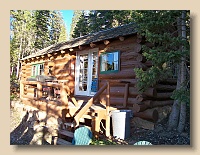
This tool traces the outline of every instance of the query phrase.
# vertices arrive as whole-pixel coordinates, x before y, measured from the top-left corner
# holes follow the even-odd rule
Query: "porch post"
[[[109,116],[110,108],[110,86],[109,82],[107,82],[106,97],[106,135],[107,137],[110,136],[110,114]]]
[[[42,97],[42,86],[41,82],[37,82],[37,97],[36,95],[37,99],[38,99]]]

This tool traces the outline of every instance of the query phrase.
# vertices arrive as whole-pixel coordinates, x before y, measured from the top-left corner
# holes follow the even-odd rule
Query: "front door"
[[[97,91],[98,79],[97,81],[98,73],[97,75],[98,69],[98,49],[96,48],[97,49],[87,50],[89,51],[84,51],[77,53],[76,65],[76,69],[75,88],[75,95],[79,95],[90,96],[94,95]]]

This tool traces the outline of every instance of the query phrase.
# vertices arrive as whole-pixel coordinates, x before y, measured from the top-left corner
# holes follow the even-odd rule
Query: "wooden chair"
[[[91,130],[86,127],[81,127],[77,129],[76,129],[74,133],[74,136],[72,141],[72,145],[89,145],[91,142],[93,136]]]
[[[133,144],[135,145],[152,145],[150,142],[146,141],[139,141],[135,143]]]

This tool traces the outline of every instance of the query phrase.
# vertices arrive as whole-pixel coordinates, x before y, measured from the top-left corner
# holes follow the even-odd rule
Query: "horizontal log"
[[[124,92],[124,90],[126,82],[122,83],[121,83],[115,82],[117,83],[110,83],[111,87],[110,89],[111,95],[112,97],[112,95],[115,96],[123,96]],[[137,88],[130,84],[129,85],[129,94],[128,92],[129,97],[134,97],[138,96],[139,98],[138,94],[139,96],[140,94]],[[155,97],[156,97],[157,93],[155,88],[147,88],[144,93],[140,96],[144,95],[142,96]],[[101,81],[100,86],[100,87],[105,83]],[[114,94],[115,93],[117,94]]]
[[[129,50],[121,52],[121,60],[123,58],[127,59],[125,58],[134,57],[141,56],[143,55],[137,52],[133,52],[135,51],[131,49],[132,50]]]
[[[56,75],[63,74],[69,74],[70,69],[62,69],[60,70],[54,70],[54,72]]]
[[[166,79],[158,82],[161,84],[167,84],[176,85],[177,81],[177,79],[167,78],[169,79]]]
[[[53,67],[56,69],[68,69],[70,67],[71,69],[71,61],[70,60],[62,63],[58,63]]]
[[[134,110],[134,112],[141,112],[146,110],[147,109],[152,108],[152,102],[149,100],[143,102],[142,103],[134,104],[133,103],[133,107],[132,107]]]
[[[176,85],[167,85],[161,84],[157,84],[155,88],[158,90],[167,91],[172,91],[176,89]]]
[[[55,59],[54,62],[56,65],[63,64],[65,64],[69,62],[70,59],[71,61],[71,56],[68,54],[66,54],[66,57],[62,58],[63,57]]]
[[[71,75],[62,76],[64,75],[58,75],[60,76],[56,75],[57,80],[65,80],[74,81],[75,79],[74,75],[70,74]]]
[[[170,99],[171,95],[172,97],[172,92],[168,92],[166,93],[157,93],[157,94],[156,98],[159,99]]]
[[[139,117],[143,119],[149,120],[155,122],[158,120],[158,111],[155,109],[148,109],[142,112],[134,113],[135,118],[136,117]]]
[[[148,67],[151,67],[153,65],[152,62],[147,60],[147,61],[143,63]]]
[[[104,83],[108,81],[108,82],[117,83],[127,83],[135,85],[136,84],[138,80],[136,79],[131,79],[133,78],[129,79],[103,79],[99,80],[100,83]]]
[[[133,117],[131,120],[131,127],[137,128],[141,128],[150,130],[154,130],[155,126],[155,123],[154,123],[150,121],[148,121],[144,119],[137,117]]]
[[[138,68],[142,68],[143,70],[147,70],[148,68],[145,64],[137,61],[123,61],[125,62],[121,62],[121,69],[128,68],[133,68],[131,69]]]
[[[110,97],[110,104],[112,105],[123,106],[124,101],[124,97]],[[134,98],[128,98],[127,103],[127,105],[133,104],[131,105],[138,103],[138,101]],[[105,105],[106,103],[106,95],[101,95],[99,98],[101,103]]]
[[[104,50],[104,52],[118,49],[119,50],[123,52],[124,51],[132,50],[134,52],[139,53],[141,50],[141,44],[139,44],[135,42],[133,41],[135,40],[130,40],[126,39],[126,40],[122,42],[110,43]]]
[[[152,105],[152,108],[161,106],[172,105],[174,102],[174,100],[168,100],[164,101],[151,101]]]
[[[145,60],[144,56],[143,56],[140,54],[136,55],[126,56],[121,56],[121,61],[134,61],[141,62],[145,62]]]
[[[27,66],[22,66],[21,68],[22,70],[27,68],[25,67]]]
[[[101,74],[99,75],[100,79],[114,79],[129,78],[135,78],[136,74],[135,76],[135,73],[133,69],[126,69],[128,70],[123,70],[116,73],[105,74]]]

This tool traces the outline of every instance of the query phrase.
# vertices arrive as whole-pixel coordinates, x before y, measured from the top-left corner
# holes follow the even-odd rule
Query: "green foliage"
[[[39,10],[11,10],[10,13],[10,32],[11,30],[10,37],[10,58],[11,66],[16,67],[16,65],[19,70],[19,60],[24,57],[29,55],[35,52],[39,49],[41,49],[50,45],[58,42],[63,24],[63,20],[61,15],[59,11]],[[64,30],[61,32],[64,33]]]
[[[19,83],[15,75],[11,75],[10,78],[10,99],[11,101],[17,99],[19,96]]]
[[[121,25],[130,23],[132,20],[131,15],[132,11],[130,10],[92,10],[88,12],[84,11],[80,12],[82,13],[76,11],[74,14],[74,17],[72,22],[73,26],[71,32],[73,38],[79,37],[81,32],[82,35],[86,35],[86,34],[98,32],[103,30],[119,26]]]
[[[70,37],[68,38],[72,39],[73,37],[71,36],[75,33],[73,33],[77,23],[78,22],[80,17],[82,14],[82,10],[75,10],[73,16],[70,30]]]
[[[134,70],[136,74],[138,79],[139,79],[139,83],[138,81],[137,86],[138,87],[140,92],[141,92],[145,91],[148,87],[152,86],[156,83],[158,79],[162,80],[160,79],[166,79],[167,75],[171,74],[170,73],[169,71],[168,73],[168,69],[164,69],[154,66],[149,69],[150,70],[144,71],[140,68],[135,68]]]
[[[138,33],[145,37],[146,41],[154,44],[154,47],[148,47],[144,45],[142,47],[143,54],[146,58],[148,60],[152,62],[152,67],[145,71],[141,69],[134,69],[134,70],[139,81],[137,85],[139,90],[143,91],[147,88],[154,85],[156,82],[165,78],[169,78],[172,72],[173,67],[168,65],[172,62],[176,64],[181,62],[181,57],[189,58],[189,40],[184,40],[179,36],[177,21],[181,14],[181,11],[173,11],[175,10],[170,11],[162,10],[159,11],[153,10],[149,11],[133,11],[132,16],[134,20],[138,26]],[[185,47],[184,51],[179,47]],[[189,37],[189,32],[187,29],[187,34]],[[167,64],[165,66],[162,64]]]
[[[76,23],[76,27],[74,29],[72,36],[73,38],[80,37],[80,36],[88,34],[88,25],[86,15],[85,17],[84,12],[82,12],[81,16],[79,18],[78,22]]]
[[[89,144],[92,145],[117,145],[117,143],[112,141],[113,140],[107,139],[109,140],[99,140],[95,138],[93,138],[91,143]]]
[[[66,28],[63,22],[61,29],[59,38],[58,42],[62,42],[67,41],[67,37]]]
[[[181,104],[181,102],[185,103],[190,104],[190,90],[189,89],[181,88],[180,89],[173,91],[173,93],[171,97],[172,99],[180,101]]]

